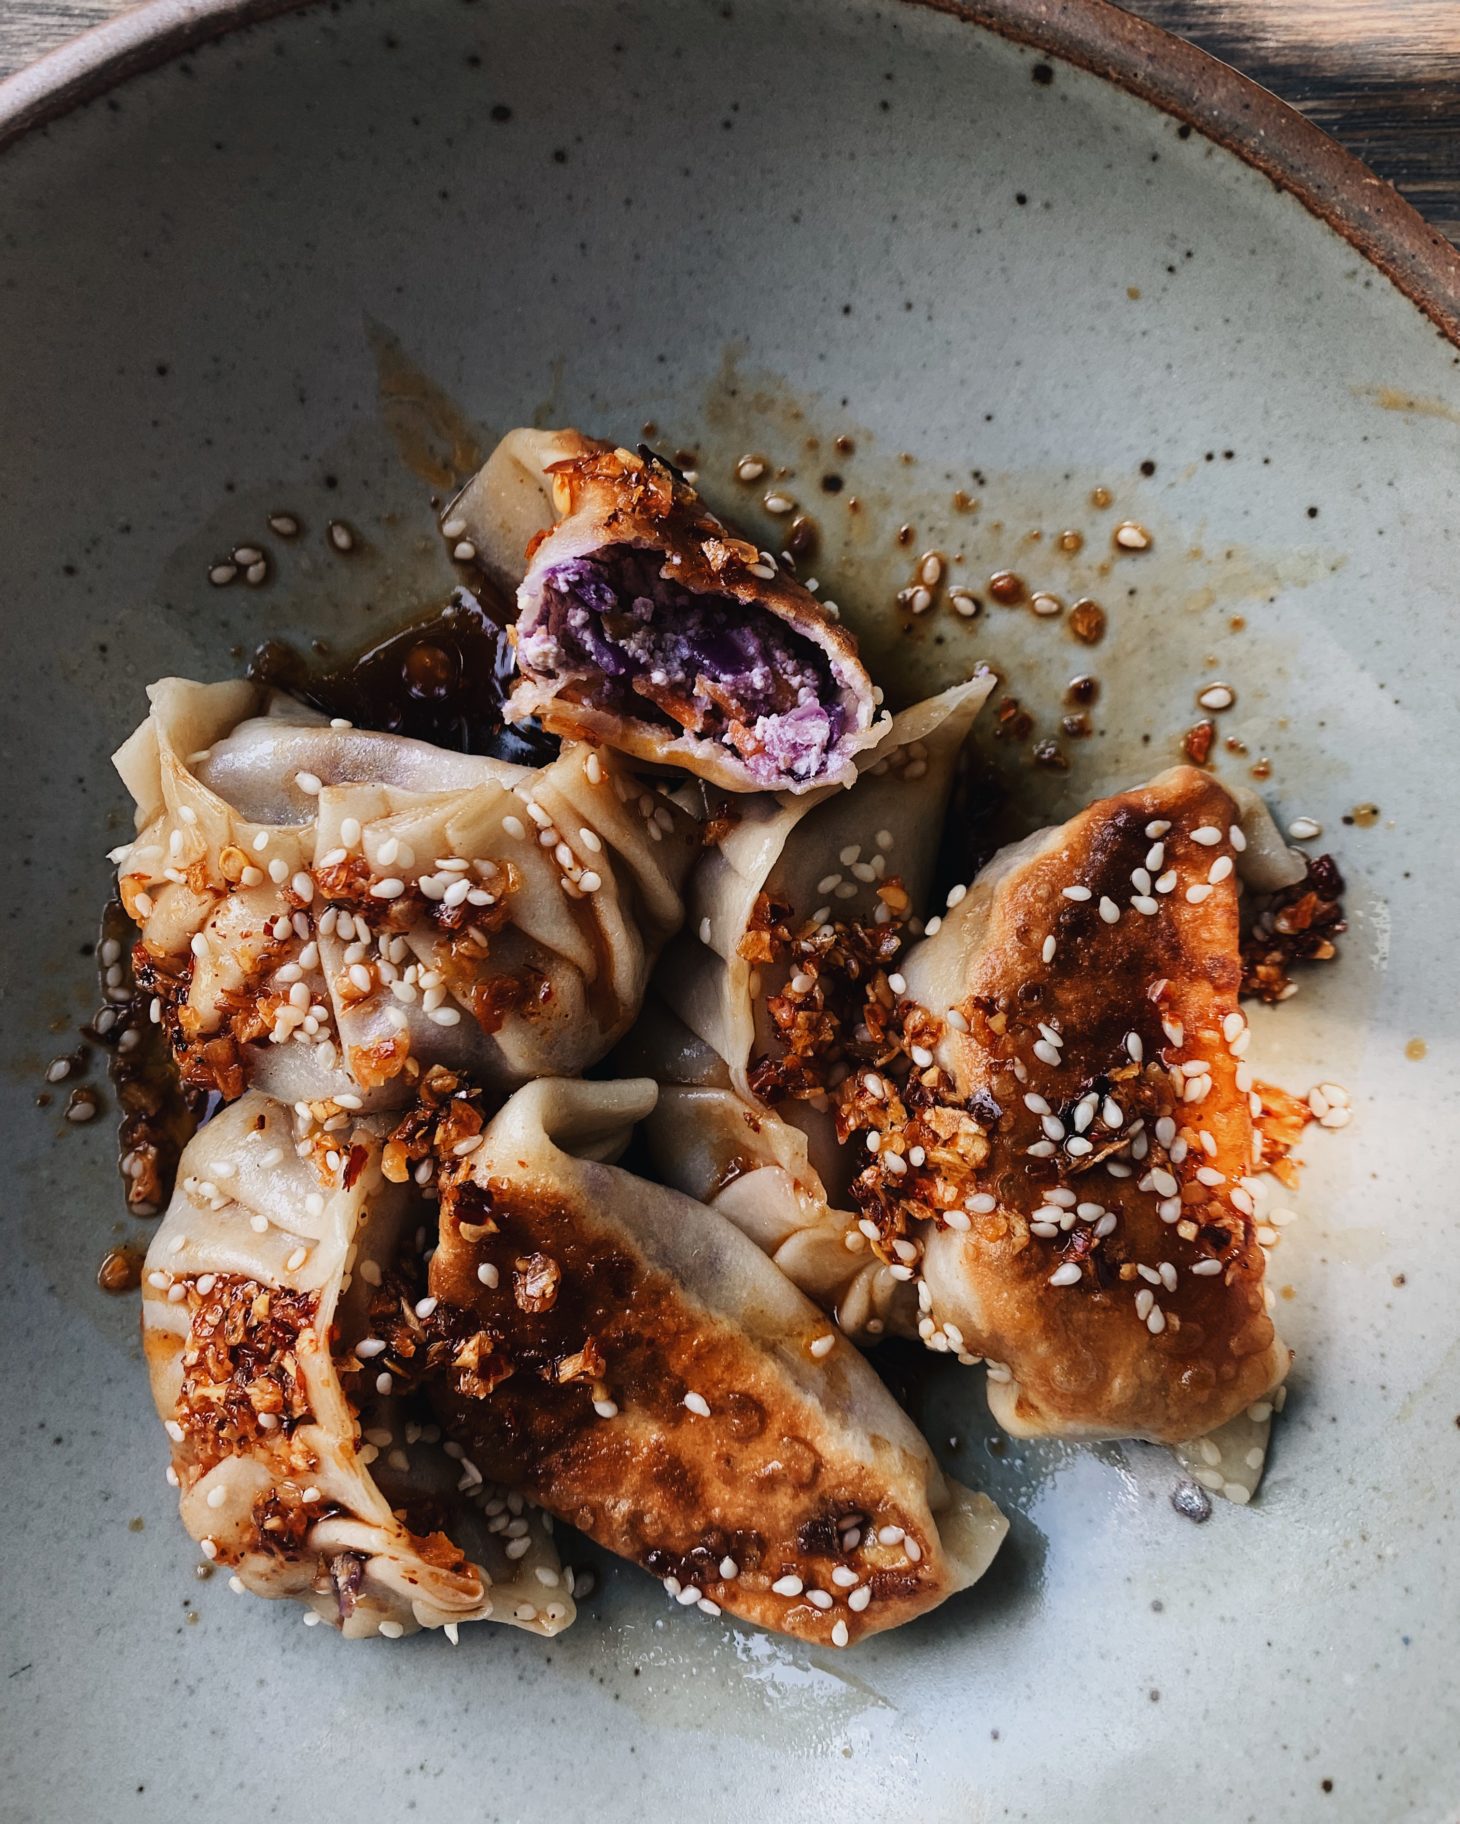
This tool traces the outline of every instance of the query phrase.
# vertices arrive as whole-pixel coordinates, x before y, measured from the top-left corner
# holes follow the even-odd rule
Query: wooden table
[[[1125,0],[1129,10],[1163,25],[1221,57],[1299,108],[1391,182],[1437,227],[1460,242],[1460,0]],[[90,26],[122,10],[129,0],[0,0],[0,77]]]

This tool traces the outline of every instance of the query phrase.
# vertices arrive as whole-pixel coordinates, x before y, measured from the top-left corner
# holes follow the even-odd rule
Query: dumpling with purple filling
[[[518,592],[516,651],[521,678],[507,706],[510,719],[538,718],[549,731],[608,744],[640,759],[674,764],[726,790],[804,793],[829,784],[851,784],[854,756],[871,741],[876,695],[853,638],[801,583],[710,514],[684,476],[659,457],[590,441],[577,433],[514,433],[457,505],[486,515],[489,547],[515,544],[528,520],[547,503],[558,523],[541,518]]]

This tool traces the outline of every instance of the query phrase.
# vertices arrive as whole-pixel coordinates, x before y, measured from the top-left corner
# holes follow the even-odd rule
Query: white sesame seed
[[[809,1350],[813,1357],[820,1359],[825,1357],[835,1345],[835,1338],[833,1334],[828,1333],[817,1337],[809,1344]]]
[[[793,1598],[801,1595],[804,1588],[803,1580],[795,1574],[786,1574],[774,1581],[771,1587],[773,1592],[782,1596]]]
[[[1063,897],[1074,902],[1084,902],[1090,900],[1093,896],[1090,888],[1077,884],[1064,887],[1062,891]]]
[[[1078,1284],[1082,1276],[1079,1264],[1073,1261],[1068,1261],[1059,1266],[1049,1277],[1048,1282],[1051,1286],[1066,1287]]]
[[[710,1417],[710,1408],[708,1403],[701,1394],[692,1391],[685,1394],[683,1404],[689,1411],[703,1417]]]
[[[949,892],[946,898],[946,908],[951,910],[957,907],[966,896],[968,890],[966,885],[959,884],[954,886]]]
[[[1200,905],[1208,899],[1213,889],[1211,885],[1206,883],[1195,883],[1186,889],[1184,897],[1189,904]]]
[[[1235,701],[1235,694],[1229,685],[1221,683],[1214,683],[1198,693],[1197,702],[1203,708],[1214,711],[1221,711],[1230,708]]]
[[[845,1647],[849,1641],[849,1630],[846,1621],[839,1618],[832,1628],[831,1636],[832,1642],[837,1647]]]
[[[1235,864],[1231,855],[1224,855],[1217,858],[1213,863],[1208,874],[1208,881],[1214,885],[1219,884],[1227,879],[1234,871]]]
[[[1323,831],[1322,825],[1315,819],[1305,816],[1300,816],[1293,819],[1288,826],[1288,834],[1294,841],[1303,842],[1313,840],[1322,835]]]

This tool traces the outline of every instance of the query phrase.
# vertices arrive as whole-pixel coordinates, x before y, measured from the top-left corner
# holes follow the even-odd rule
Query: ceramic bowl
[[[3,751],[13,794],[2,1087],[10,1177],[3,1298],[6,1818],[396,1818],[1039,1819],[1453,1820],[1460,1773],[1454,1675],[1459,1641],[1460,1265],[1447,1180],[1457,1093],[1454,778],[1460,380],[1455,259],[1383,187],[1249,84],[1092,0],[1054,6],[588,0],[357,0],[266,19],[273,7],[157,4],[13,84],[0,108],[0,467],[4,471]],[[1035,724],[1026,741],[983,740],[1027,821],[1168,764],[1213,680],[1233,689],[1212,752],[1222,778],[1260,781],[1281,819],[1317,819],[1351,884],[1344,959],[1259,1027],[1264,1072],[1297,1090],[1337,1080],[1352,1096],[1352,1125],[1315,1136],[1272,1271],[1297,1365],[1260,1500],[1196,1525],[1173,1509],[1170,1457],[1146,1447],[1025,1446],[996,1435],[974,1373],[935,1376],[919,1415],[948,1467],[1007,1506],[1013,1533],[991,1575],[932,1617],[847,1655],[819,1652],[671,1607],[648,1577],[608,1563],[574,1630],[552,1644],[494,1629],[357,1647],[195,1574],[148,1400],[133,1305],[94,1288],[99,1255],[141,1227],[121,1213],[110,1117],[73,1125],[44,1074],[95,1004],[90,945],[126,807],[107,763],[157,674],[226,675],[266,636],[356,642],[437,603],[452,579],[430,506],[509,425],[570,422],[633,441],[647,420],[660,447],[692,451],[709,497],[772,540],[784,527],[733,474],[738,456],[762,452],[819,529],[817,564],[892,690],[932,689],[986,658]],[[895,599],[925,549],[974,586],[1007,568],[1065,606],[904,615]],[[210,587],[209,562],[241,541],[269,546],[267,585]],[[1088,739],[1062,734],[1063,691],[1077,673],[1100,679]],[[1074,637],[1072,604],[1104,608],[1100,644]],[[1058,742],[1068,770],[1031,764],[1041,738]],[[280,508],[305,526],[291,543],[266,532]],[[346,558],[324,536],[333,518],[359,535]],[[1150,535],[1139,553],[1111,542],[1126,520]]]

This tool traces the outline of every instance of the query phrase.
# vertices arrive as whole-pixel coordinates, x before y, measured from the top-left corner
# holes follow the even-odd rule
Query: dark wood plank
[[[1126,0],[1127,10],[1167,27],[1230,63],[1300,109],[1400,190],[1418,211],[1453,240],[1460,241],[1460,4],[1455,0]]]
[[[1181,34],[1241,70],[1299,108],[1390,181],[1432,222],[1460,242],[1460,0],[1125,0],[1129,10]],[[122,10],[129,0],[0,0],[0,76],[20,67],[89,26]]]

